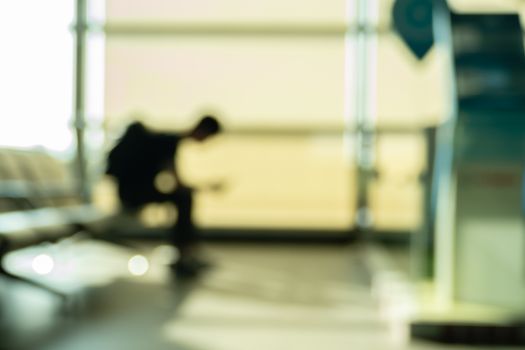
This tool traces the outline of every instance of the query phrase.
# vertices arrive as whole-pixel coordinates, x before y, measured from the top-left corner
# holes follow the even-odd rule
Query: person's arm
[[[170,162],[169,167],[175,179],[177,188],[181,188],[190,190],[194,189],[183,181],[178,170],[178,169],[175,158],[173,158]]]
[[[207,184],[198,184],[198,186],[191,185],[185,182],[180,175],[177,164],[177,149],[175,149],[173,157],[171,157],[167,165],[167,167],[174,177],[177,189],[187,190],[192,192],[197,191],[222,191],[225,187],[223,182],[214,182]]]
[[[173,176],[175,183],[175,188],[192,190],[192,186],[190,186],[184,181],[180,175],[177,164],[178,152],[178,145],[182,138],[180,134],[158,133],[158,139],[161,146],[160,149],[164,154],[164,162],[163,166],[164,170],[168,172]]]

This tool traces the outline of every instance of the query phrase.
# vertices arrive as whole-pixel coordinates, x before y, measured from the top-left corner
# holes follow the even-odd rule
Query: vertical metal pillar
[[[358,179],[356,224],[359,230],[365,234],[371,227],[373,223],[372,214],[369,207],[369,189],[370,181],[373,177],[375,173],[375,140],[374,117],[371,106],[373,102],[370,97],[372,96],[374,87],[371,80],[376,78],[370,74],[370,61],[373,57],[370,54],[370,45],[372,33],[372,27],[370,21],[370,0],[357,0],[355,4],[357,16],[357,45],[355,86],[356,92],[355,96],[356,110],[356,138]]]
[[[74,126],[76,137],[76,170],[78,178],[78,189],[81,194],[83,199],[87,201],[89,197],[89,191],[87,175],[86,155],[84,139],[85,121],[85,74],[86,42],[87,12],[87,0],[76,0],[75,33],[76,42],[75,51],[75,83],[74,118]]]

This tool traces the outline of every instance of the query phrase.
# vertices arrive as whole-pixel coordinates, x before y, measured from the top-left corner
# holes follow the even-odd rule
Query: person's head
[[[221,130],[221,126],[217,119],[214,116],[206,115],[201,118],[201,119],[192,130],[190,134],[190,137],[198,141],[204,141],[209,137],[219,133]]]

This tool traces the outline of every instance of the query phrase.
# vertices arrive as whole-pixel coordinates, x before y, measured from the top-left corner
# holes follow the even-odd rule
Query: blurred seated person
[[[194,275],[204,263],[199,261],[194,255],[194,250],[197,240],[194,224],[192,218],[194,188],[186,185],[179,175],[177,164],[177,153],[180,142],[185,139],[190,139],[201,142],[220,132],[221,126],[214,116],[203,116],[199,122],[188,132],[178,133],[167,133],[157,132],[147,129],[141,122],[135,122],[128,126],[124,134],[114,147],[109,153],[106,174],[114,177],[118,185],[118,193],[123,209],[129,212],[136,213],[145,205],[150,203],[167,202],[172,203],[177,209],[178,217],[171,233],[171,243],[179,250],[179,259],[173,266],[177,273],[183,275]],[[155,180],[158,174],[165,171],[171,172],[176,182],[175,187],[169,191],[160,191],[155,184]],[[220,185],[216,185],[211,189],[218,189]]]

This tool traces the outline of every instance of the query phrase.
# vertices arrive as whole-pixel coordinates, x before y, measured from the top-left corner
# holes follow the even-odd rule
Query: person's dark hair
[[[215,134],[220,132],[222,128],[218,120],[213,116],[209,115],[204,115],[201,119],[197,124],[194,130],[198,130],[203,131],[210,135]]]

